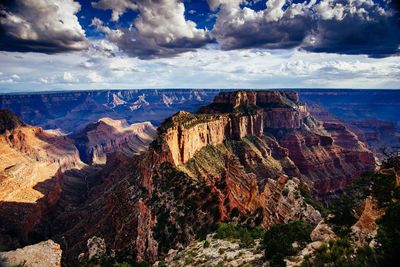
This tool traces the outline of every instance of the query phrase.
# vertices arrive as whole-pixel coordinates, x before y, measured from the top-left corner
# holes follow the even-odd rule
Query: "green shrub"
[[[393,197],[394,197],[394,190],[396,186],[396,177],[394,173],[392,172],[388,172],[390,173],[377,173],[374,177],[374,182],[372,188],[372,192],[373,196],[377,199],[382,206],[387,205],[391,202]]]
[[[327,266],[344,267],[367,267],[378,266],[377,258],[375,252],[368,246],[364,246],[357,249],[355,245],[351,243],[348,239],[340,239],[336,240],[332,240],[327,243],[323,245],[315,251],[312,257],[308,257],[302,262],[301,267],[323,267]]]
[[[286,224],[281,224],[272,226],[265,234],[263,241],[263,245],[265,249],[265,258],[270,262],[271,266],[285,266],[284,258],[287,256],[293,256],[301,249],[305,246],[307,242],[310,242],[310,234],[312,230],[312,227],[306,223],[302,221],[298,221]],[[292,244],[297,241],[297,247],[294,247]]]
[[[216,238],[221,239],[236,239],[240,240],[240,246],[243,247],[250,247],[254,246],[255,242],[253,241],[256,239],[260,239],[263,235],[264,231],[261,228],[257,227],[253,228],[249,228],[244,226],[240,226],[229,223],[223,223],[219,224],[217,229]]]
[[[210,246],[210,242],[207,240],[205,240],[203,246],[203,248],[209,248]]]
[[[379,220],[379,228],[378,232],[377,239],[381,246],[378,250],[378,252],[382,257],[382,266],[397,266],[400,262],[400,202],[397,202],[387,209],[384,216]]]

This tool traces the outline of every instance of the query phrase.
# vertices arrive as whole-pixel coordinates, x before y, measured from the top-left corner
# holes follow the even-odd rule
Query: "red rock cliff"
[[[201,114],[195,115],[185,112],[179,112],[170,119],[166,128],[162,135],[163,142],[162,149],[167,155],[165,157],[171,159],[173,164],[177,166],[185,163],[192,158],[194,154],[202,148],[208,145],[216,146],[223,143],[226,138],[240,139],[247,135],[261,136],[263,133],[263,115],[260,111],[253,114],[234,114],[212,115]]]

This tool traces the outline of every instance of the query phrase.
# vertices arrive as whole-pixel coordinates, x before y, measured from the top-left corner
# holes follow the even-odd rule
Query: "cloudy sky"
[[[397,1],[393,0],[186,0],[80,0],[2,0],[0,4],[0,92],[18,92],[48,90],[117,88],[324,88],[400,88],[400,22]]]

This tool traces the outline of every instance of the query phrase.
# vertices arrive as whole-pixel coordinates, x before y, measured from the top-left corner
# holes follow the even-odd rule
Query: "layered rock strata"
[[[138,123],[130,125],[124,120],[116,120],[109,118],[102,118],[98,122],[88,125],[82,132],[70,136],[75,140],[75,144],[80,152],[81,159],[88,164],[102,164],[106,163],[108,155],[116,151],[123,153],[125,153],[128,157],[146,150],[151,141],[155,138],[156,132],[156,128],[149,122]]]

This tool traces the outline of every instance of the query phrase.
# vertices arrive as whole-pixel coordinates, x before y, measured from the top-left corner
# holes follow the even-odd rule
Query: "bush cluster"
[[[307,243],[311,241],[310,236],[312,229],[310,225],[302,221],[296,221],[291,223],[285,224],[280,224],[272,226],[264,235],[263,244],[265,251],[265,257],[269,262],[272,267],[277,266],[286,266],[284,259],[287,256],[292,256],[297,254]]]
[[[249,228],[244,226],[235,225],[231,223],[222,223],[218,225],[218,226],[216,234],[216,238],[221,239],[233,239],[240,240],[240,246],[243,247],[249,247],[254,246],[255,242],[254,241],[255,239],[259,239],[263,236],[263,232],[264,233],[262,229],[258,227],[253,228]]]

